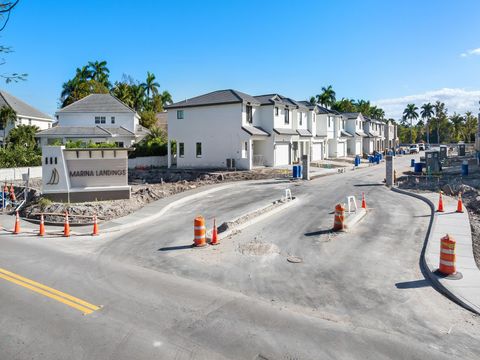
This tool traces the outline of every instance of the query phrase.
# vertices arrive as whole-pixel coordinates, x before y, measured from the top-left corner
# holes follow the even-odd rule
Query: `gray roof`
[[[122,127],[103,128],[99,126],[85,127],[67,127],[57,126],[49,129],[38,132],[36,136],[38,137],[47,136],[59,136],[82,137],[105,137],[124,136],[128,136],[135,137],[134,133]]]
[[[297,133],[296,131],[292,129],[280,128],[273,128],[274,132],[280,135],[297,135]]]
[[[48,120],[52,120],[51,117],[31,106],[19,99],[4,91],[0,90],[0,107],[7,106],[11,108],[16,112],[18,116],[22,115],[28,118],[29,117],[40,118]]]
[[[368,135],[362,130],[356,130],[355,134],[362,137],[366,137]]]
[[[297,129],[297,133],[302,137],[311,137],[313,136],[311,132],[309,130],[305,129]]]
[[[57,111],[57,114],[66,113],[135,113],[135,111],[126,105],[121,101],[115,97],[110,94],[91,94]]]
[[[341,115],[347,118],[348,119],[354,119],[358,118],[358,116],[362,113],[358,112],[355,112],[351,113],[342,113]]]
[[[189,107],[204,106],[225,104],[242,103],[248,103],[256,105],[259,105],[259,102],[253,97],[249,95],[239,91],[231,89],[224,90],[220,90],[205,94],[195,97],[178,102],[165,106],[166,109],[183,108]]]
[[[353,135],[348,132],[344,130],[339,131],[341,132],[341,136],[344,137],[353,137]]]
[[[270,134],[260,127],[252,126],[242,126],[242,129],[248,133],[249,134],[255,136],[270,136]]]
[[[305,105],[290,98],[274,93],[272,94],[267,94],[255,96],[255,99],[260,102],[261,105],[282,105],[297,108],[302,107],[300,108],[308,109],[308,106]]]

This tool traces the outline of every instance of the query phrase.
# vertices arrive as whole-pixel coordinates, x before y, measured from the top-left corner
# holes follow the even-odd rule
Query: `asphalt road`
[[[43,239],[0,235],[0,277],[7,270],[102,307],[86,315],[66,304],[5,279],[0,279],[0,299],[2,314],[0,321],[0,359],[359,359],[437,359],[448,358],[477,359],[480,352],[480,320],[447,299],[432,288],[420,272],[419,257],[428,222],[429,209],[422,203],[392,192],[379,185],[383,179],[384,165],[327,177],[290,186],[298,204],[252,226],[215,247],[191,250],[193,216],[203,214],[209,222],[215,216],[218,223],[255,209],[279,197],[288,184],[282,183],[249,184],[206,196],[176,208],[154,223],[99,239]],[[359,196],[364,190],[370,212],[355,229],[347,233],[331,234],[333,205],[349,194]],[[299,256],[304,262],[295,265],[286,261],[289,255]],[[409,158],[399,159],[399,165],[406,164]]]

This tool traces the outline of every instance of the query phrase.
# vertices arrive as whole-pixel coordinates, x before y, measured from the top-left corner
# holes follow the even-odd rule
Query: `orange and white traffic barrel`
[[[206,240],[206,234],[205,219],[201,216],[197,216],[194,220],[194,246],[197,247],[202,247],[206,245],[207,245]]]
[[[345,206],[341,204],[337,204],[335,207],[334,225],[333,228],[334,231],[344,231],[345,229],[344,220],[345,222]]]
[[[456,256],[455,252],[456,248],[456,242],[454,238],[447,233],[442,239],[441,237],[440,246],[440,257],[439,272],[445,275],[454,275],[457,273],[456,268]]]

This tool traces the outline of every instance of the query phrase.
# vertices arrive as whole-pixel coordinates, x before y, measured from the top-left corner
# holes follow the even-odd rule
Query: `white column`
[[[167,167],[170,168],[171,166],[171,143],[170,138],[168,138],[167,147]],[[178,147],[178,144],[177,145]]]

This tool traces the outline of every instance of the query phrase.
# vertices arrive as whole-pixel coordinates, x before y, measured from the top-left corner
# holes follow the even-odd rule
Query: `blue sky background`
[[[390,1],[385,0],[339,1],[212,1],[44,1],[22,0],[13,12],[7,28],[0,34],[1,44],[13,46],[16,53],[6,55],[7,63],[0,68],[0,72],[28,72],[28,81],[12,84],[1,84],[0,87],[51,115],[56,110],[62,83],[73,76],[76,68],[92,60],[108,60],[112,80],[119,80],[124,73],[143,81],[147,70],[155,73],[163,90],[169,90],[175,101],[222,88],[232,88],[253,94],[277,92],[296,99],[304,99],[319,92],[322,86],[332,84],[339,98],[344,97],[377,101],[391,115],[397,117],[398,112],[406,101],[419,102],[438,98],[447,102],[447,107],[452,111],[477,110],[476,102],[480,99],[480,52],[467,53],[480,47],[480,1],[414,0]]]

